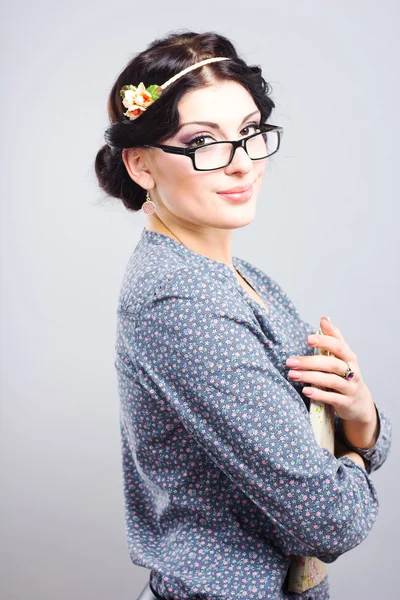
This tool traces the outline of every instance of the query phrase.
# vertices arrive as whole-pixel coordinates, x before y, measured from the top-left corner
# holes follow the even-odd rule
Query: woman
[[[274,280],[252,264],[231,254],[232,231],[252,223],[264,171],[281,142],[282,128],[266,123],[275,105],[258,66],[248,66],[237,54],[231,41],[216,33],[174,33],[153,43],[126,66],[113,85],[109,100],[110,126],[105,135],[107,143],[98,153],[95,166],[100,186],[129,209],[146,213],[146,225],[126,267],[119,300],[115,366],[118,373],[127,541],[132,562],[151,570],[145,597],[169,598],[270,599],[291,598],[321,600],[329,598],[328,577],[302,594],[287,591],[287,574],[291,555],[314,556],[329,564],[365,540],[378,514],[378,496],[369,475],[385,462],[391,442],[391,421],[374,402],[360,374],[356,357],[337,328],[321,318],[322,336],[317,336],[317,346],[330,350],[332,356],[314,356],[306,336],[317,329],[304,322],[288,296]],[[343,450],[335,455],[317,445],[308,413],[307,383],[315,399],[334,404],[337,441]],[[296,356],[300,363],[290,372],[286,360]],[[310,386],[314,384],[331,389],[330,393]]]

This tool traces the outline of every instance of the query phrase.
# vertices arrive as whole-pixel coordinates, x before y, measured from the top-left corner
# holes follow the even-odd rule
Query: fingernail
[[[286,365],[290,367],[294,367],[298,365],[301,362],[298,359],[290,358],[286,360]]]

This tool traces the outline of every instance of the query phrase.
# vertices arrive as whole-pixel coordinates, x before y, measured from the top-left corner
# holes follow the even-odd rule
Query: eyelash
[[[206,134],[200,134],[198,135],[187,142],[185,144],[186,146],[190,146],[191,145],[195,142],[204,138],[211,137],[210,135]],[[252,123],[247,124],[243,129],[253,126],[258,129],[260,128],[261,123],[252,122]]]

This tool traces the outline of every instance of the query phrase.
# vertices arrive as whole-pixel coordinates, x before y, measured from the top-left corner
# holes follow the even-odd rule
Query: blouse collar
[[[141,237],[141,241],[147,241],[159,245],[164,244],[168,245],[179,254],[185,258],[189,262],[194,265],[204,265],[215,268],[222,272],[226,272],[236,278],[231,268],[227,264],[208,257],[192,250],[177,240],[167,235],[144,228]],[[232,261],[234,268],[240,267],[240,258],[233,256]]]
[[[267,311],[249,295],[239,282],[234,272],[226,263],[220,262],[196,252],[175,239],[161,233],[149,230],[144,228],[141,235],[140,243],[147,243],[170,246],[177,254],[183,257],[190,264],[194,266],[201,266],[215,270],[222,275],[225,275],[228,279],[236,288],[247,303],[248,304],[265,318],[270,319],[274,308],[270,301],[269,306],[269,310]],[[253,275],[239,257],[233,256],[232,261],[234,267],[241,277],[245,279],[260,297],[264,297]]]

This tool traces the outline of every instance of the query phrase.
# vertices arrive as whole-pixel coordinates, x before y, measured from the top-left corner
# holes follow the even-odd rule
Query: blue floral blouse
[[[301,392],[305,383],[291,381],[285,361],[291,355],[314,354],[307,344],[307,335],[319,329],[303,321],[289,297],[273,279],[244,259],[233,257],[234,267],[267,304],[268,312],[248,295],[228,266],[197,253],[170,237],[144,229],[124,272],[118,303],[115,364],[118,381],[127,545],[132,563],[150,569],[150,585],[159,596],[172,599],[275,600],[281,599],[324,600],[330,598],[328,576],[317,586],[301,594],[287,592],[286,579],[291,554],[314,556],[329,564],[361,543],[368,535],[377,518],[379,508],[378,493],[369,475],[385,462],[391,443],[391,423],[387,415],[375,404],[379,421],[379,435],[374,447],[367,449],[354,448],[344,437],[341,418],[335,417],[336,438],[365,458],[367,472],[346,456],[338,459],[316,442],[309,416],[309,399]]]

